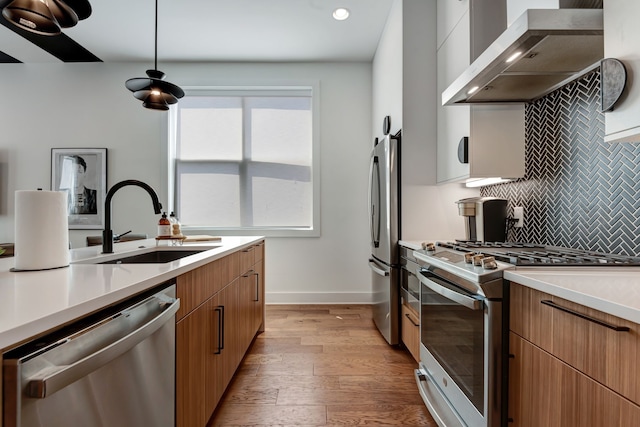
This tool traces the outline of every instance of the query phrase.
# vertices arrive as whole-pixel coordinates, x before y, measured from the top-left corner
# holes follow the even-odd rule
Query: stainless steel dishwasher
[[[73,426],[104,427],[147,426],[162,427],[175,425],[175,314],[181,302],[175,298],[175,282],[167,283],[126,302],[101,311],[51,334],[10,351],[3,356],[3,413],[5,427],[66,427]]]

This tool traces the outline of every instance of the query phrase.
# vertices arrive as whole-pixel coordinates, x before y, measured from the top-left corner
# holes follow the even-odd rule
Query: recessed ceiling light
[[[340,21],[345,20],[349,17],[350,13],[348,9],[344,8],[338,8],[333,11],[333,18]]]

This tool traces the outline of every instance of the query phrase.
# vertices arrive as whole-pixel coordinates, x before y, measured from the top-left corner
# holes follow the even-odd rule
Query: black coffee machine
[[[493,197],[475,197],[463,199],[457,201],[459,214],[465,218],[465,241],[491,242],[505,242],[506,236],[507,200]]]

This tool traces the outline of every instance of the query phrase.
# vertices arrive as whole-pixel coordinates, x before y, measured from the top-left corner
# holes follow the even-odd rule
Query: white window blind
[[[317,160],[314,155],[314,125],[312,87],[266,88],[224,89],[191,91],[178,103],[173,154],[174,160],[174,207],[185,229],[227,230],[244,234],[286,235],[305,234],[317,234],[317,184],[315,176]]]

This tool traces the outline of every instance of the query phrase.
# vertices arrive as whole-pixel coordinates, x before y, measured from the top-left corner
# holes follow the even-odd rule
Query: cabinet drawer
[[[256,246],[254,245],[244,248],[239,251],[240,261],[240,267],[239,274],[241,275],[250,270],[255,263]]]
[[[254,246],[256,247],[256,248],[254,256],[254,262],[257,263],[260,261],[264,260],[264,253],[265,243],[266,242],[262,241]]]
[[[180,319],[197,307],[234,280],[238,275],[240,255],[236,252],[179,276],[177,277],[176,292],[177,297],[181,300],[180,308],[176,314],[176,320]]]
[[[420,357],[420,333],[419,318],[416,312],[404,303],[402,306],[402,340],[405,345],[417,363]]]
[[[509,418],[513,420],[509,425],[515,427],[569,427],[636,426],[640,425],[640,407],[564,363],[515,334],[510,333],[510,352],[513,356],[510,360],[509,397]]]
[[[618,318],[584,306],[519,285],[511,284],[511,330],[545,350],[576,369],[634,402],[640,403],[640,370],[637,365],[640,355],[640,325]]]

